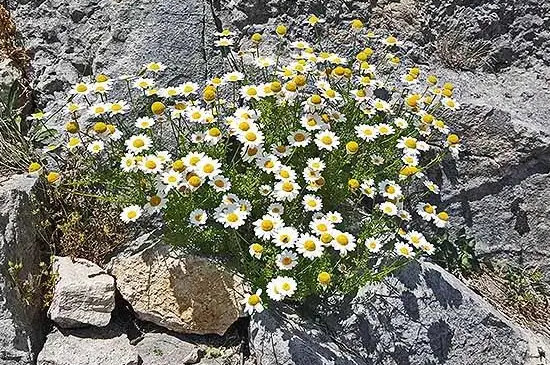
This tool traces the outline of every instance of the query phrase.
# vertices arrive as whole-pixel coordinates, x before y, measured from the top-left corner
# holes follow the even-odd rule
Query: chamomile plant
[[[279,24],[271,35],[254,33],[240,50],[231,30],[220,32],[215,45],[225,57],[225,72],[205,81],[190,80],[178,85],[164,85],[160,80],[162,75],[170,72],[170,66],[151,60],[133,75],[99,75],[74,85],[63,109],[51,115],[65,119],[67,132],[56,142],[59,148],[45,152],[44,158],[29,165],[29,174],[42,175],[61,189],[85,189],[100,197],[108,197],[120,206],[120,218],[131,227],[156,217],[160,218],[166,242],[218,258],[245,278],[251,289],[242,302],[247,313],[259,312],[272,301],[299,301],[309,296],[350,292],[370,281],[379,280],[411,259],[435,252],[430,238],[449,223],[450,215],[432,202],[440,188],[428,179],[426,171],[446,158],[458,158],[462,140],[449,129],[444,119],[461,105],[454,98],[454,86],[399,58],[406,54],[401,42],[391,34],[377,35],[365,29],[360,19],[350,23],[356,49],[353,54],[341,55],[328,51],[339,46],[287,39],[287,27]],[[312,14],[305,23],[306,27],[320,27],[324,20]],[[276,39],[276,46],[264,44],[265,36]]]

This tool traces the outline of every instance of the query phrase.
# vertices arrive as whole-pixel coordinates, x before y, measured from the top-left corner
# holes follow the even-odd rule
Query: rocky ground
[[[455,227],[465,227],[476,242],[476,251],[490,258],[539,267],[550,282],[550,254],[546,247],[550,230],[550,103],[550,3],[530,0],[443,1],[233,0],[139,1],[118,0],[8,0],[20,37],[31,56],[34,102],[41,108],[83,76],[99,73],[116,74],[134,71],[146,61],[155,60],[170,65],[171,83],[209,78],[216,72],[219,56],[212,47],[214,34],[223,24],[246,34],[273,29],[280,21],[289,25],[292,33],[303,34],[302,22],[310,12],[327,18],[327,35],[344,43],[350,39],[345,22],[357,17],[367,20],[375,30],[393,33],[417,49],[407,56],[413,61],[455,83],[464,107],[451,124],[464,136],[466,150],[457,164],[445,166],[438,177],[443,189],[440,205],[452,209]],[[182,256],[146,236],[132,243],[102,267],[85,261],[58,258],[59,276],[48,321],[38,308],[24,305],[6,270],[8,260],[22,260],[26,271],[37,266],[40,254],[36,244],[30,194],[35,182],[19,175],[2,183],[0,206],[0,364],[159,364],[186,363],[215,364],[463,364],[546,364],[550,355],[549,340],[515,324],[447,272],[429,263],[413,266],[379,286],[365,288],[356,297],[333,305],[344,310],[315,318],[286,308],[275,308],[248,322],[240,317],[234,294],[240,284],[209,261]],[[16,71],[1,63],[2,83],[18,75]],[[200,282],[205,273],[216,276],[216,290],[207,290],[213,282]],[[192,293],[183,289],[182,281],[197,287]],[[197,334],[226,332],[225,336]]]

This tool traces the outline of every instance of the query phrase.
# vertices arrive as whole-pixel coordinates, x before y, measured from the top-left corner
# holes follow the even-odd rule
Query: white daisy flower
[[[339,252],[341,256],[346,256],[348,252],[354,251],[356,247],[355,237],[349,233],[336,230],[334,230],[331,234],[333,238],[332,242],[332,246],[335,250]]]
[[[300,185],[292,180],[283,180],[276,183],[274,189],[274,196],[276,200],[281,201],[291,201],[295,199],[298,195],[300,191]]]
[[[334,228],[333,223],[327,219],[323,217],[324,218],[318,218],[314,219],[310,222],[309,226],[312,232],[313,233],[317,235],[321,235],[324,233],[330,232]]]
[[[248,314],[248,315],[252,315],[254,312],[261,313],[264,309],[261,298],[262,290],[258,289],[255,294],[246,294],[241,303],[245,305],[244,312]]]
[[[370,252],[375,253],[379,252],[382,247],[380,240],[373,237],[369,238],[368,238],[365,240],[365,244],[367,248]]]
[[[293,252],[289,250],[284,250],[279,254],[277,255],[276,259],[276,263],[277,267],[281,270],[290,270],[294,268],[298,263],[298,256]]]
[[[179,172],[172,170],[170,170],[162,174],[162,181],[166,186],[166,191],[168,191],[179,186],[182,180],[182,176]]]
[[[226,74],[223,76],[223,80],[227,82],[236,82],[244,80],[244,74],[240,72],[236,71],[235,72],[231,72]]]
[[[260,244],[256,243],[249,245],[249,254],[253,257],[257,259],[261,259],[262,254],[264,250],[263,246]]]
[[[163,71],[166,69],[166,66],[160,62],[151,62],[143,66],[147,69],[146,70],[156,73]]]
[[[379,183],[379,187],[378,188],[379,190],[382,194],[382,196],[390,200],[395,200],[402,196],[402,191],[400,186],[393,181],[391,180],[384,180]]]
[[[277,216],[266,214],[262,218],[257,220],[253,223],[254,227],[254,232],[256,236],[261,239],[265,239],[267,240],[274,237],[276,233],[277,229],[283,225],[282,220]]]
[[[439,194],[440,190],[439,186],[433,182],[429,180],[425,180],[423,183],[429,191],[430,191],[435,194]]]
[[[411,258],[415,256],[414,255],[413,248],[407,244],[402,242],[397,242],[395,245],[395,251],[399,256],[403,256],[407,258]]]
[[[381,211],[385,214],[391,216],[397,215],[398,214],[398,210],[395,204],[391,202],[384,202],[380,204],[379,209]]]
[[[277,157],[273,155],[265,155],[257,160],[257,166],[264,171],[268,173],[274,173],[278,171],[281,165],[281,163]]]
[[[341,223],[343,220],[342,216],[339,212],[335,211],[331,211],[331,212],[326,213],[325,218],[329,221],[335,224]]]
[[[212,177],[209,183],[214,189],[215,191],[220,192],[225,192],[229,190],[230,190],[231,186],[229,179],[221,175],[217,175],[213,177]]]
[[[267,210],[269,214],[277,216],[282,216],[284,212],[284,208],[282,204],[278,203],[273,203],[268,206]]]
[[[303,147],[307,146],[310,142],[310,134],[303,130],[298,130],[294,132],[289,136],[288,137],[288,141],[291,146],[296,147]]]
[[[374,141],[377,137],[379,133],[376,127],[370,125],[362,124],[355,127],[356,135],[360,138],[369,142]]]
[[[306,194],[303,198],[302,202],[304,207],[306,211],[311,211],[309,212],[315,211],[319,211],[321,210],[323,205],[322,202],[321,198],[311,194]]]
[[[294,247],[295,243],[298,238],[298,233],[296,229],[292,227],[280,227],[275,233],[272,239],[272,242],[281,248],[285,249]]]
[[[338,147],[340,142],[339,141],[339,137],[335,136],[337,135],[332,132],[327,130],[320,132],[316,134],[315,140],[315,144],[317,145],[320,150],[324,149],[330,151],[331,151]]]
[[[433,221],[436,226],[440,228],[446,228],[449,223],[449,216],[447,212],[443,211],[440,212],[433,216]]]
[[[251,128],[245,132],[239,134],[237,139],[247,147],[257,147],[263,144],[264,140],[264,136],[263,132],[254,128]]]
[[[226,227],[236,229],[245,224],[246,213],[238,209],[235,205],[232,209],[229,209],[221,213],[217,219],[221,223]]]
[[[376,126],[379,136],[385,136],[394,134],[395,133],[395,129],[390,125],[388,124],[383,123],[376,125]]]
[[[305,257],[312,260],[322,255],[324,250],[324,246],[322,244],[319,239],[312,235],[308,234],[302,234],[296,243],[297,251]]]
[[[130,205],[132,206],[125,207],[121,213],[120,216],[121,220],[125,223],[135,222],[135,221],[141,217],[142,213],[142,208],[137,205]]]
[[[416,205],[416,211],[418,215],[420,215],[423,219],[427,221],[431,221],[437,215],[436,210],[437,206],[432,205],[428,203],[420,202]]]
[[[138,163],[139,168],[143,171],[143,172],[151,174],[156,174],[162,171],[163,165],[162,161],[159,158],[154,155],[149,155],[145,157]]]
[[[104,150],[105,146],[104,147],[104,142],[99,140],[94,140],[96,141],[92,141],[87,147],[87,150],[91,153],[93,154],[97,154]]]
[[[221,164],[215,159],[205,156],[201,160],[196,167],[196,171],[199,176],[204,177],[208,177],[210,178],[220,174],[221,172]]]
[[[167,201],[164,195],[160,193],[148,197],[148,201],[144,207],[143,209],[147,212],[147,213],[152,214],[159,212],[166,206]]]
[[[152,143],[151,139],[147,136],[143,134],[139,135],[136,135],[129,138],[125,143],[129,152],[135,155],[147,150],[151,147]]]
[[[136,161],[134,156],[130,154],[127,154],[121,158],[120,167],[124,172],[132,172],[136,170],[137,166]]]
[[[88,112],[90,115],[95,117],[100,116],[108,112],[109,110],[108,105],[104,103],[98,103],[89,107]]]

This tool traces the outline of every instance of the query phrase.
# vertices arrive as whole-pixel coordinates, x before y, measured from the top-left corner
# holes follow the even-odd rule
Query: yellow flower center
[[[149,161],[146,161],[145,165],[148,169],[152,169],[151,170],[156,168],[157,166],[156,162],[152,160],[147,160]]]
[[[248,132],[247,134],[246,132],[245,139],[251,142],[256,141],[257,137],[257,135],[253,132]]]
[[[87,91],[88,89],[88,87],[84,84],[78,84],[76,88],[76,91],[80,93],[83,93]]]
[[[450,134],[447,138],[447,142],[452,145],[456,144],[458,143],[460,139],[459,138],[456,134]]]
[[[198,187],[201,183],[201,179],[197,176],[191,176],[188,180],[189,185],[191,185],[193,187]]]
[[[326,135],[321,138],[321,142],[326,145],[328,145],[332,144],[333,140],[330,136]]]
[[[304,134],[302,133],[296,133],[294,136],[294,140],[297,142],[303,142],[305,139],[306,138]]]
[[[159,101],[155,102],[151,105],[151,110],[155,115],[159,115],[163,113],[165,110],[165,105],[161,102],[157,102]]]
[[[426,204],[424,207],[424,211],[429,214],[433,214],[434,210],[433,206],[429,205],[431,204]]]
[[[303,247],[308,251],[315,251],[316,249],[316,243],[312,240],[306,240],[304,243]]]
[[[220,136],[221,132],[218,128],[210,128],[208,132],[210,136],[215,137],[216,137]]]
[[[358,143],[354,141],[351,141],[346,144],[346,149],[349,153],[353,153],[352,154],[357,152],[359,147]]]
[[[330,243],[333,239],[332,235],[331,235],[328,233],[323,233],[320,238],[321,242],[324,242],[322,243],[326,244]]]
[[[330,283],[331,279],[331,277],[329,273],[327,272],[322,272],[318,274],[318,281],[322,284],[326,285],[326,284]]]
[[[137,217],[137,212],[133,210],[131,212],[130,210],[127,214],[127,216],[129,219],[133,219]]]
[[[254,295],[250,295],[248,299],[248,304],[252,306],[254,306],[260,303],[261,301],[260,297],[256,294],[252,294]]]
[[[246,94],[249,96],[256,96],[257,94],[257,90],[254,88],[251,87],[247,89]]]
[[[441,212],[437,214],[438,218],[444,221],[448,221],[449,220],[449,216],[447,212],[441,211],[443,212]]]
[[[282,185],[282,189],[286,192],[290,192],[294,190],[294,187],[292,183],[290,182],[284,182]]]
[[[336,237],[336,240],[339,244],[344,246],[348,244],[349,242],[347,235],[341,234]]]
[[[244,121],[240,122],[238,126],[239,130],[246,131],[248,131],[250,128],[250,124],[248,122]]]
[[[232,223],[236,222],[237,220],[238,222],[238,216],[237,214],[232,212],[227,215],[227,220]]]
[[[263,252],[263,246],[257,243],[253,243],[255,244],[252,244],[252,249],[254,252],[259,253]]]
[[[101,122],[98,122],[94,124],[93,128],[94,132],[101,134],[102,133],[106,132],[107,128],[107,126],[105,123]]]
[[[272,230],[274,226],[272,221],[268,220],[264,220],[261,222],[261,226],[262,230],[266,231],[270,231]]]
[[[313,104],[320,104],[322,102],[322,98],[319,95],[315,94],[313,95],[312,95],[310,99]]]
[[[135,139],[132,143],[133,147],[138,148],[140,148],[144,146],[145,145],[145,141],[142,139]]]
[[[161,201],[161,197],[155,195],[150,198],[149,202],[151,206],[156,206],[160,205]]]
[[[213,164],[205,164],[203,167],[203,172],[207,173],[211,173],[213,172],[215,168]]]
[[[287,266],[288,265],[292,264],[293,261],[291,257],[286,256],[284,257],[283,257],[281,261],[283,265]]]

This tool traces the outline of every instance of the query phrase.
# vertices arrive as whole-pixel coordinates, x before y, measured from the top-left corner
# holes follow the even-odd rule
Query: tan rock
[[[139,318],[181,333],[209,334],[213,333],[222,335],[241,315],[241,305],[239,301],[242,297],[240,280],[208,259],[187,254],[180,249],[158,242],[148,236],[143,236],[129,249],[113,258],[107,268],[116,279],[117,286],[123,298],[129,302]]]

